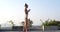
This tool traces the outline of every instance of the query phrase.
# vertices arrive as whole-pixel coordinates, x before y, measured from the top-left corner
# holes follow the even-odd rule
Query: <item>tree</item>
[[[1,29],[1,25],[0,23],[0,27]]]
[[[14,22],[11,20],[8,22],[13,26],[14,26]]]
[[[23,24],[21,25],[24,25],[24,21],[20,22]]]
[[[31,27],[33,23],[33,21],[29,19],[28,20],[28,26]]]
[[[33,21],[29,19],[28,20],[28,27],[31,27],[33,23]],[[21,25],[24,25],[24,21],[20,22],[23,24]]]
[[[42,25],[47,26],[60,26],[60,22],[55,20],[49,20],[51,21],[47,20],[43,23],[42,24]]]

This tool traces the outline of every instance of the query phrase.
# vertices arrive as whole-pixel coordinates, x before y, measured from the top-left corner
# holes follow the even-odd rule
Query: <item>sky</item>
[[[27,3],[29,7],[27,8],[30,9],[32,10],[29,12],[29,17],[27,18],[29,18],[33,21],[33,25],[40,25],[41,23],[40,19],[44,20],[51,19],[60,20],[60,0],[0,0],[0,24],[6,23],[7,22],[11,20],[16,24],[14,25],[20,25],[22,21],[24,21],[25,14],[24,13],[24,4]]]

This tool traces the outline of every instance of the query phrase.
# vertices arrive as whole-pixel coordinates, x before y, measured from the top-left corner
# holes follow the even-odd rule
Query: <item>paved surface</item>
[[[55,30],[57,31],[27,31],[30,32],[60,32],[60,30]],[[1,32],[24,32],[22,31],[0,31]]]

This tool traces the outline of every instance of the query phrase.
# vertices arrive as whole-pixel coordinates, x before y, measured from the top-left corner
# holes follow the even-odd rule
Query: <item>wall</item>
[[[44,30],[58,30],[58,26],[44,26]]]

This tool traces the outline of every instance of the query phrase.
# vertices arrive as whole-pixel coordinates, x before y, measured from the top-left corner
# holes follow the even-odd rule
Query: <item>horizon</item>
[[[27,18],[29,18],[33,21],[33,25],[40,25],[41,23],[40,19],[42,19],[44,21],[48,19],[54,19],[60,21],[60,14],[59,16],[60,12],[60,0],[0,0],[0,24],[4,23],[11,20],[17,25],[20,25],[20,22],[24,21],[24,16],[25,18],[24,13],[24,4],[27,3],[29,7],[27,8],[32,10],[29,12],[29,17]]]

